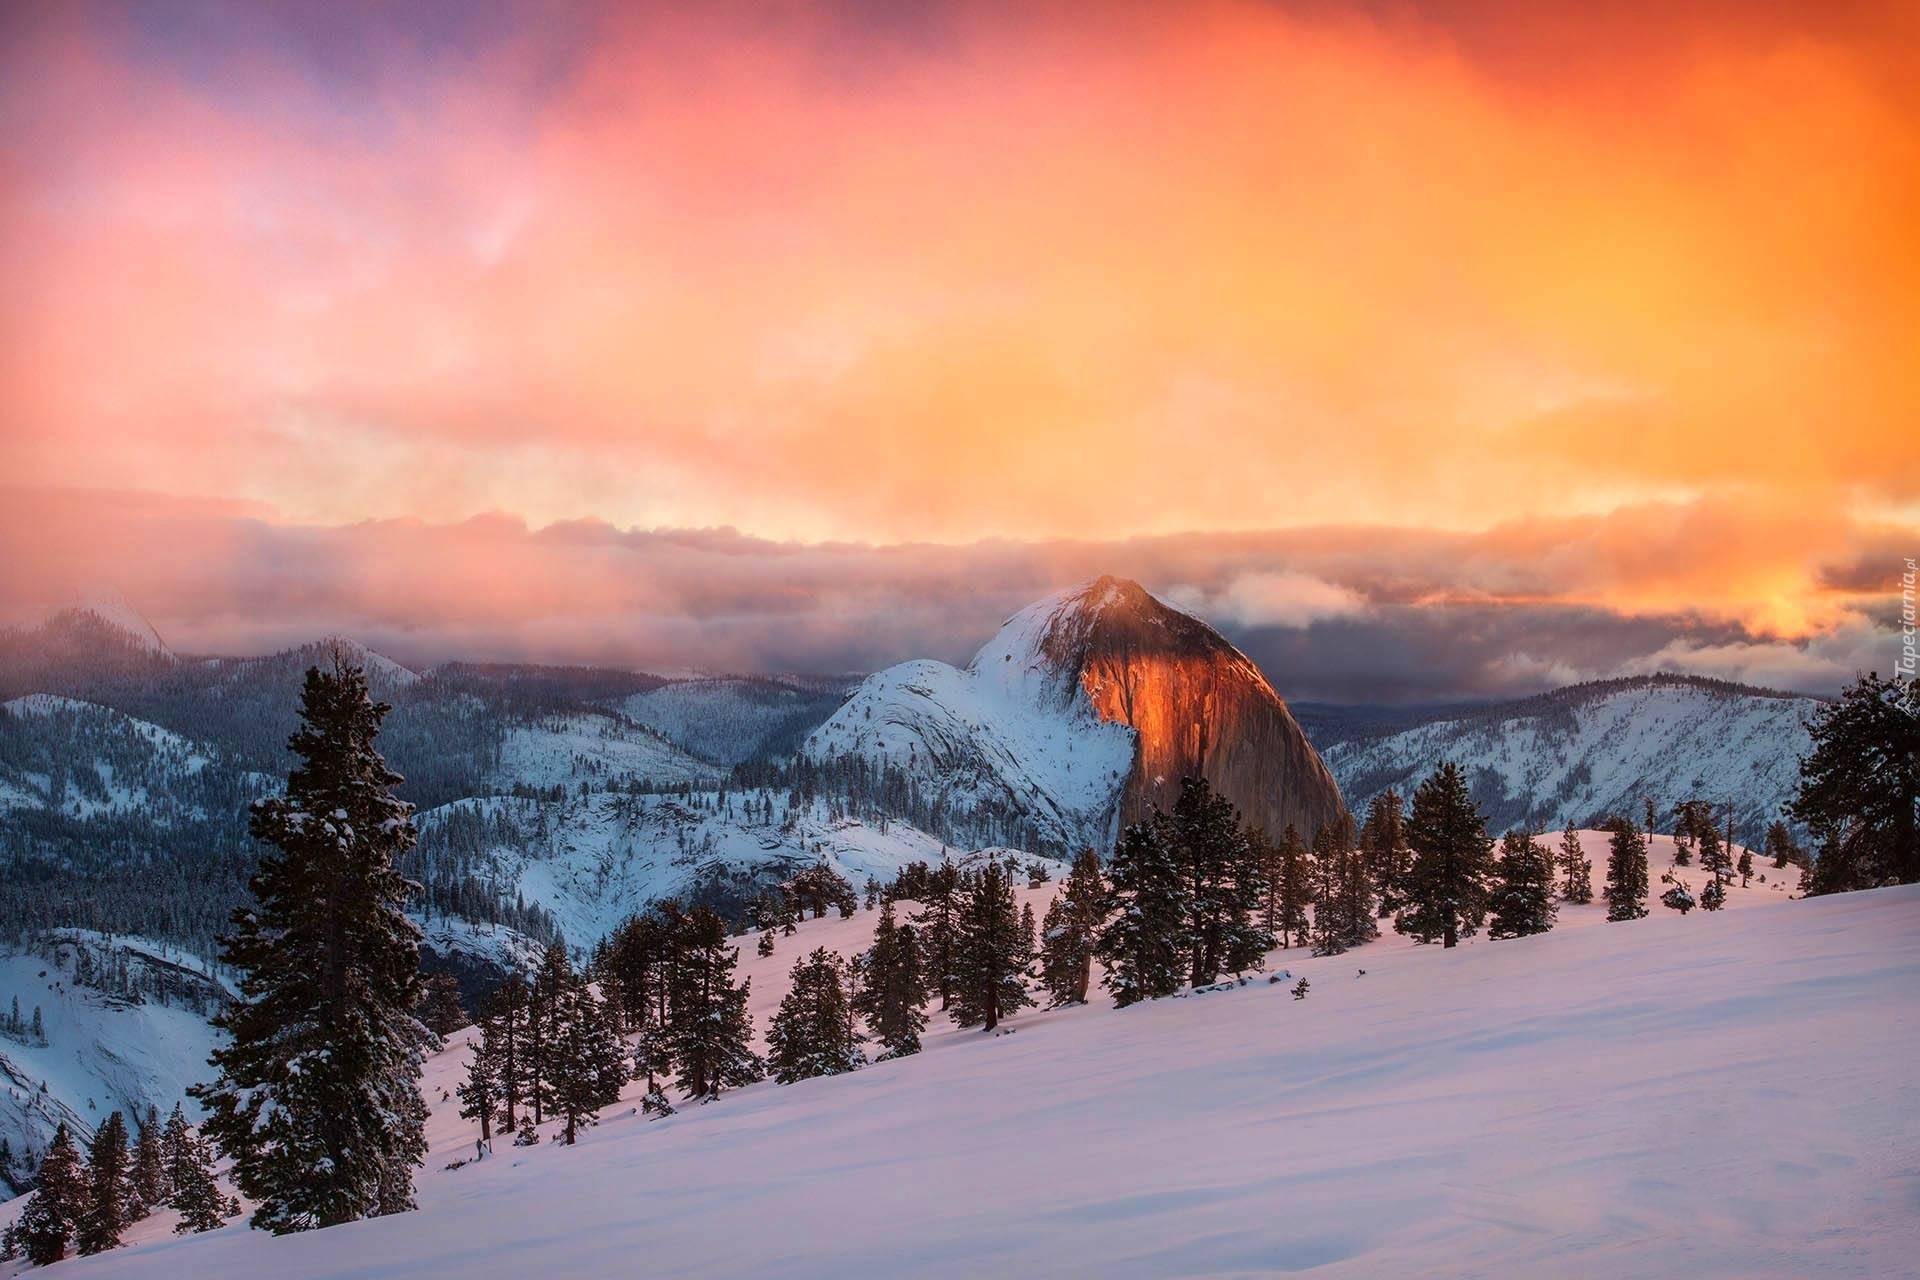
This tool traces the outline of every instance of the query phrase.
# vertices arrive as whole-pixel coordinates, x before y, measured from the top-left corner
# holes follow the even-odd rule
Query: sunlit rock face
[[[1276,835],[1291,821],[1308,837],[1342,808],[1338,787],[1282,702],[1255,666],[1207,624],[1161,602],[1131,581],[1105,578],[1029,605],[1007,621],[964,670],[922,659],[870,676],[804,746],[814,759],[855,756],[903,772],[933,823],[959,842],[1009,843],[1057,854],[1089,845],[1110,852],[1120,828],[1173,801],[1183,776],[1202,775],[1239,807],[1245,820]]]
[[[1337,784],[1286,707],[1256,666],[1209,625],[1156,599],[1134,582],[1104,577],[1066,598],[1039,645],[1059,669],[1075,672],[1098,717],[1135,729],[1134,759],[1119,804],[1122,825],[1144,818],[1154,804],[1170,808],[1183,777],[1199,775],[1238,806],[1246,822],[1276,835],[1291,822],[1308,838],[1343,807]]]

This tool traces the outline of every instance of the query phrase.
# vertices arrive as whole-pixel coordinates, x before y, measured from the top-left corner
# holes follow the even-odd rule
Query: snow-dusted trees
[[[913,918],[931,988],[939,994],[941,1011],[947,1011],[951,1002],[953,986],[955,943],[958,933],[957,920],[960,903],[958,870],[950,860],[943,859],[941,865],[915,878],[910,890],[899,894],[919,902],[920,909]]]
[[[1607,879],[1603,895],[1608,905],[1607,919],[1612,922],[1637,919],[1648,915],[1646,902],[1649,889],[1649,873],[1645,838],[1628,818],[1613,818],[1605,826],[1611,832]]]
[[[1367,873],[1380,897],[1379,913],[1382,918],[1395,914],[1402,905],[1402,884],[1410,867],[1411,853],[1405,838],[1404,801],[1396,789],[1389,788],[1371,800],[1359,837],[1359,848],[1364,856]]]
[[[444,1037],[467,1025],[470,1019],[463,1002],[458,982],[452,974],[442,971],[425,979],[419,1013],[420,1020],[438,1036]]]
[[[1718,911],[1724,907],[1726,894],[1724,881],[1718,875],[1711,877],[1700,895],[1700,906],[1704,911]]]
[[[1205,778],[1184,778],[1168,824],[1151,828],[1169,839],[1184,883],[1185,943],[1189,959],[1187,981],[1196,986],[1217,981],[1222,972],[1258,967],[1274,939],[1261,928],[1255,914],[1260,900],[1259,869],[1253,858],[1237,810],[1227,798],[1214,792]]]
[[[957,1025],[993,1031],[1002,1019],[1034,1003],[1025,986],[1023,974],[1032,957],[1015,902],[1012,882],[1006,870],[996,861],[991,861],[961,878],[953,951],[952,994],[948,1011]]]
[[[795,912],[803,918],[809,910],[815,919],[823,917],[830,907],[837,909],[842,918],[851,916],[858,903],[854,887],[827,863],[821,862],[794,875],[781,887]]]
[[[547,1069],[554,1113],[563,1120],[561,1142],[572,1146],[582,1125],[592,1124],[595,1112],[616,1101],[631,1072],[631,1064],[617,1026],[614,1014],[581,977],[568,971],[560,992]]]
[[[241,1000],[216,1022],[231,1038],[212,1055],[219,1079],[193,1090],[207,1108],[206,1130],[232,1159],[235,1179],[257,1206],[253,1223],[279,1234],[411,1209],[413,1168],[424,1158],[424,1105],[416,1081],[431,1034],[413,1015],[419,996],[418,931],[404,913],[410,886],[394,865],[415,841],[411,807],[391,794],[400,777],[387,768],[373,743],[388,708],[371,700],[365,673],[338,655],[330,672],[309,668],[302,693],[301,724],[288,743],[302,762],[288,777],[286,794],[256,804],[250,830],[272,848],[250,884],[256,905],[236,912],[223,957],[240,975]]]
[[[1687,882],[1670,877],[1662,877],[1673,882],[1660,896],[1660,902],[1665,906],[1681,913],[1683,917],[1698,904]]]
[[[1405,907],[1395,919],[1395,929],[1422,942],[1441,941],[1445,947],[1454,947],[1461,936],[1472,936],[1485,919],[1492,844],[1460,768],[1446,761],[1417,788],[1407,826],[1407,839],[1415,854],[1404,883]]]
[[[1309,909],[1315,899],[1313,868],[1306,845],[1291,822],[1285,829],[1279,843],[1270,848],[1261,877],[1262,899],[1261,926],[1283,947],[1307,944],[1310,922]]]
[[[857,1046],[860,1038],[855,1026],[852,991],[854,972],[837,953],[820,948],[796,961],[791,972],[791,986],[769,1025],[767,1065],[770,1073],[779,1083],[788,1084],[814,1077],[845,1073],[857,1069],[864,1061]]]
[[[874,1040],[881,1046],[881,1060],[912,1055],[920,1050],[920,1035],[928,1021],[925,1009],[930,994],[917,931],[912,924],[897,924],[891,899],[882,903],[872,946],[858,961],[860,984],[854,999],[854,1009],[864,1017]]]
[[[1185,916],[1185,890],[1170,840],[1160,832],[1170,821],[1158,809],[1147,821],[1129,827],[1118,844],[1109,871],[1109,888],[1105,913],[1109,920],[1098,936],[1097,951],[1105,966],[1104,982],[1120,1008],[1140,1000],[1172,995],[1183,981],[1182,927]]]
[[[1844,691],[1840,700],[1817,711],[1809,727],[1814,747],[1801,764],[1799,786],[1788,814],[1811,830],[1820,850],[1808,880],[1809,891],[1820,894],[1920,880],[1920,679],[1883,679],[1870,672]]]
[[[1315,955],[1336,955],[1377,938],[1374,889],[1370,871],[1372,859],[1356,846],[1351,815],[1342,814],[1322,827],[1314,845],[1314,870],[1315,900],[1313,938]]]
[[[89,1148],[86,1205],[76,1224],[75,1237],[78,1254],[85,1255],[100,1253],[119,1245],[122,1231],[138,1217],[138,1205],[124,1119],[120,1111],[113,1111],[99,1127]]]
[[[1584,906],[1593,900],[1593,890],[1591,878],[1592,863],[1585,855],[1576,828],[1570,819],[1561,838],[1558,857],[1558,868],[1561,879],[1561,895],[1568,903]],[[1647,804],[1651,812],[1651,800]]]
[[[1041,974],[1052,1006],[1085,1003],[1091,980],[1091,966],[1098,932],[1104,920],[1106,887],[1097,854],[1091,848],[1080,851],[1059,895],[1050,903],[1041,928]]]
[[[165,1203],[168,1192],[163,1130],[156,1108],[150,1105],[145,1118],[140,1121],[132,1155],[132,1182],[139,1204],[148,1210]]]
[[[90,1195],[87,1174],[65,1123],[61,1123],[37,1174],[37,1187],[19,1219],[16,1235],[27,1258],[41,1267],[62,1260],[89,1207]]]
[[[681,944],[667,979],[669,1011],[662,1043],[678,1070],[677,1084],[688,1096],[706,1101],[717,1097],[724,1089],[744,1085],[762,1077],[764,1065],[750,1047],[752,1025],[748,1007],[748,982],[735,983],[733,976],[738,960],[738,949],[728,945],[725,925],[718,915],[702,906],[687,913],[680,927]]]
[[[1553,926],[1557,912],[1554,896],[1554,861],[1547,848],[1526,831],[1515,830],[1504,836],[1494,870],[1494,882],[1490,897],[1489,935],[1496,940],[1548,932]]]
[[[476,1121],[480,1127],[480,1142],[491,1143],[494,1119],[505,1097],[502,1078],[503,1056],[496,1031],[492,1031],[487,1020],[482,1021],[480,1034],[471,1041],[467,1075],[457,1088],[460,1118]]]

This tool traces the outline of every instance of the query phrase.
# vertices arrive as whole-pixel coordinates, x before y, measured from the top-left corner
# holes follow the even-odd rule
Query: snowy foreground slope
[[[999,1038],[938,1028],[920,1057],[786,1088],[764,1083],[653,1124],[617,1108],[574,1149],[546,1143],[447,1171],[473,1140],[439,1096],[465,1055],[444,1053],[428,1068],[434,1154],[420,1180],[421,1212],[277,1240],[239,1227],[61,1264],[61,1277],[358,1278],[677,1276],[1224,1276],[1303,1272],[1321,1276],[1893,1277],[1915,1275],[1920,1228],[1920,886],[1794,902],[1756,885],[1725,911],[1604,925],[1597,908],[1569,909],[1553,934],[1442,951],[1391,938],[1340,958],[1276,955],[1276,965],[1313,981],[1306,1001],[1268,982],[1116,1011],[1104,1007],[1024,1014]],[[872,922],[868,914],[808,924],[755,971],[788,965],[804,945],[858,946]]]

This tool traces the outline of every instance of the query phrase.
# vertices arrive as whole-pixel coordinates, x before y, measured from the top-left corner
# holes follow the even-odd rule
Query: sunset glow
[[[402,640],[422,654],[768,666],[867,663],[978,642],[960,631],[1067,575],[1126,571],[1267,639],[1262,661],[1303,660],[1294,637],[1358,612],[1503,609],[1547,627],[1513,643],[1572,677],[1661,665],[1826,686],[1877,657],[1897,559],[1920,548],[1920,75],[1920,10],[1910,5],[1625,4],[1597,12],[1491,1],[1459,5],[1187,4],[684,7],[435,6],[239,20],[72,5],[10,7],[0,48],[0,456],[0,604],[38,607],[80,583],[112,582],[191,645],[231,650],[319,624]],[[1561,642],[1587,617],[1622,636],[1587,654]],[[1459,686],[1516,685],[1473,658]],[[322,561],[296,589],[279,568]]]

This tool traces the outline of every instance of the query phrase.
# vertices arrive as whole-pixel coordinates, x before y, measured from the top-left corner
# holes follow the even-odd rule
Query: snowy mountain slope
[[[1799,760],[1811,749],[1805,722],[1820,704],[1812,698],[1678,676],[1655,676],[1585,685],[1395,732],[1330,745],[1325,755],[1350,803],[1361,813],[1373,796],[1391,786],[1406,795],[1444,759],[1463,765],[1494,831],[1531,822],[1548,829],[1597,822],[1613,812],[1639,817],[1649,796],[1666,816],[1680,799],[1696,797],[1734,805],[1736,835],[1756,844],[1796,788]]]
[[[697,792],[687,795],[596,793],[557,800],[499,797],[461,801],[419,815],[424,846],[459,848],[466,874],[479,877],[503,897],[540,905],[571,945],[586,947],[657,898],[676,896],[733,906],[792,872],[824,860],[858,886],[871,874],[885,882],[910,861],[938,862],[946,847],[905,823],[873,825],[836,815],[820,801],[795,808],[765,792]],[[774,803],[773,818],[761,817],[760,804]],[[441,828],[452,828],[446,841],[433,840]]]
[[[71,744],[77,751],[32,753],[10,749],[0,753],[0,808],[57,808],[81,818],[146,809],[163,822],[191,779],[205,771],[211,759],[206,749],[171,731],[109,708],[52,694],[30,694],[0,704],[6,713],[21,720],[37,738]]]
[[[804,734],[821,724],[837,709],[853,681],[848,680],[725,676],[674,681],[653,690],[634,694],[617,701],[618,710],[703,759],[726,764],[792,751]]]
[[[89,616],[126,637],[129,642],[142,651],[164,658],[173,658],[172,652],[146,617],[135,609],[118,590],[104,589],[82,593],[74,609]]]
[[[571,712],[513,726],[506,731],[490,780],[493,787],[576,785],[584,781],[596,786],[633,782],[665,786],[716,784],[725,774],[720,767],[697,758],[664,737],[621,716],[595,712]]]
[[[420,1212],[277,1239],[236,1227],[63,1264],[76,1279],[194,1274],[204,1280],[362,1276],[394,1280],[625,1274],[642,1257],[648,1272],[681,1276],[1245,1276],[1304,1271],[1323,1276],[1884,1277],[1909,1274],[1920,1240],[1911,1187],[1920,1134],[1907,1066],[1920,1051],[1920,886],[1802,901],[1746,900],[1739,910],[1605,925],[1589,907],[1543,938],[1470,942],[1453,953],[1387,940],[1341,958],[1276,957],[1313,986],[1303,1002],[1268,982],[1118,1011],[1102,1007],[1024,1013],[998,1038],[934,1025],[925,1054],[787,1088],[765,1082],[651,1124],[620,1103],[572,1149],[547,1142],[448,1170],[473,1151],[472,1128],[443,1097],[465,1065],[460,1043],[428,1063],[431,1156],[419,1179]],[[788,965],[804,946],[857,940],[856,920],[808,922],[762,965]]]
[[[1259,670],[1205,623],[1153,597],[1137,584],[1107,577],[1038,601],[1013,616],[962,671],[927,659],[904,663],[868,678],[831,719],[808,737],[803,751],[814,761],[854,758],[895,770],[909,780],[942,823],[971,842],[993,839],[1067,855],[1084,846],[1110,849],[1121,824],[1142,818],[1151,804],[1169,805],[1183,776],[1203,775],[1254,823],[1274,830],[1292,820],[1313,831],[1340,808],[1337,785]]]
[[[207,1057],[216,1036],[206,1017],[225,997],[226,990],[201,960],[149,941],[64,931],[32,950],[0,951],[0,1011],[9,1010],[16,999],[26,1019],[39,1010],[45,1038],[0,1036],[0,1135],[14,1152],[38,1159],[63,1121],[84,1139],[114,1109],[141,1116],[151,1104],[164,1114],[184,1098],[186,1086],[205,1077]]]

